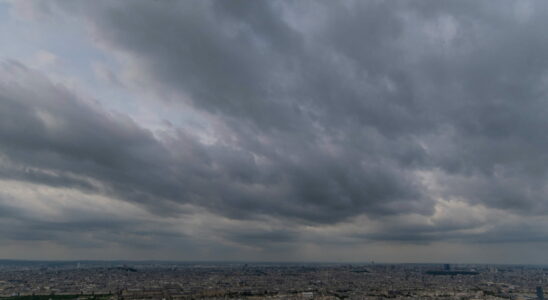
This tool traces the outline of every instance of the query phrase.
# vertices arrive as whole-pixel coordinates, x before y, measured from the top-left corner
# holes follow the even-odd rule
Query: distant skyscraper
[[[444,264],[444,270],[446,271],[450,271],[451,269],[451,268],[450,264]]]
[[[538,286],[537,288],[536,286],[536,290],[537,298],[539,300],[544,300],[544,294],[542,286]]]

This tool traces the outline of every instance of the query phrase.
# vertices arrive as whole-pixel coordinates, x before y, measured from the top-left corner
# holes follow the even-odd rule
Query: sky
[[[548,4],[543,1],[440,1],[326,1],[242,1],[238,0],[132,1],[26,1],[0,0],[0,259],[84,259],[372,262],[527,263],[548,265]]]

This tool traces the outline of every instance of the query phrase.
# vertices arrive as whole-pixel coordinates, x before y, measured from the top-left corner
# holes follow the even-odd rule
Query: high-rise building
[[[537,299],[540,300],[544,300],[544,294],[542,286],[538,286],[536,287],[536,291]]]

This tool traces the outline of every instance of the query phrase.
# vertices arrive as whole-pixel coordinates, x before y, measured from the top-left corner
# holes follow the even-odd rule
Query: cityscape
[[[371,262],[366,264],[272,263],[252,263],[208,262],[196,263],[160,262],[116,262],[110,261],[50,262],[0,261],[0,299],[445,299],[450,300],[488,299],[543,300],[548,270],[548,266],[518,265],[444,264],[384,264]]]

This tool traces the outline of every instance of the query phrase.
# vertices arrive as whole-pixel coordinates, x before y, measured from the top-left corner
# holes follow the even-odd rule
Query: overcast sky
[[[308,1],[0,1],[0,258],[43,259],[138,259],[288,261],[548,263],[548,4],[543,1]]]

